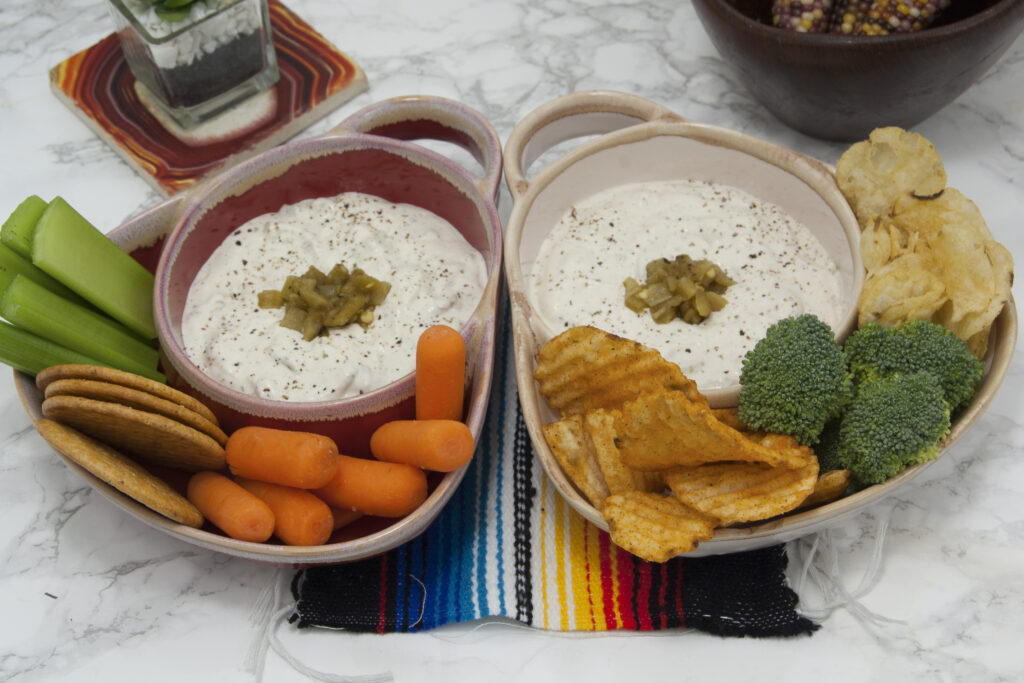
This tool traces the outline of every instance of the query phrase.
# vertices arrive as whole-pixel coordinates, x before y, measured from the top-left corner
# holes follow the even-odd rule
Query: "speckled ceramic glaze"
[[[857,302],[864,277],[858,246],[859,228],[849,206],[837,188],[832,168],[815,160],[757,138],[712,126],[691,122],[648,100],[617,92],[583,92],[556,99],[530,113],[514,129],[505,146],[505,178],[515,202],[505,233],[505,267],[511,295],[516,371],[524,417],[538,457],[556,487],[576,510],[600,528],[608,529],[599,511],[581,494],[564,473],[544,439],[541,428],[558,417],[539,393],[534,375],[538,350],[554,333],[533,308],[526,284],[541,241],[573,202],[608,188],[632,182],[692,178],[732,185],[778,205],[812,229],[838,265],[843,285],[844,318],[836,337],[842,339],[856,326]],[[752,549],[796,538],[837,522],[892,493],[931,464],[912,467],[891,480],[825,506],[748,526],[717,530],[712,541],[701,544],[693,555],[717,554]],[[947,448],[970,426],[992,398],[1010,363],[1016,338],[1016,313],[1011,301],[995,324],[986,374],[970,407],[960,414],[943,448]],[[735,405],[739,387],[705,392],[712,406]],[[557,157],[529,177],[526,172],[546,151]],[[572,139],[580,144],[557,156]]]
[[[494,358],[495,313],[502,258],[501,227],[494,202],[501,174],[501,147],[492,126],[477,113],[455,102],[431,97],[408,97],[385,101],[358,112],[327,135],[272,149],[139,215],[111,233],[111,239],[156,273],[155,310],[165,370],[177,386],[199,397],[216,412],[226,432],[250,423],[325,433],[335,438],[343,452],[354,455],[368,452],[369,434],[386,420],[413,417],[413,373],[366,395],[338,400],[312,403],[269,401],[232,391],[208,379],[185,355],[181,346],[180,318],[188,288],[200,266],[226,235],[251,217],[306,198],[358,191],[427,208],[451,222],[484,257],[488,278],[482,299],[462,333],[467,342],[468,378],[465,421],[478,439],[486,413]],[[433,521],[462,479],[465,469],[430,476],[430,496],[416,511],[402,519],[365,518],[339,530],[325,546],[299,547],[237,541],[214,532],[176,524],[144,507],[64,458],[66,462],[103,495],[147,524],[194,545],[250,559],[296,566],[351,561],[381,553],[414,538]],[[456,144],[473,155],[483,169],[476,173],[412,140],[434,140]],[[40,418],[41,397],[31,377],[15,372],[16,386],[31,417]]]
[[[873,128],[892,125],[909,128],[946,106],[976,82],[1005,52],[1024,28],[1024,3],[1019,0],[970,0],[953,3],[934,27],[922,31],[884,36],[840,36],[787,31],[771,26],[771,0],[693,0],[699,18],[722,58],[732,66],[750,93],[783,123],[805,134],[824,139],[850,141],[866,138]]]

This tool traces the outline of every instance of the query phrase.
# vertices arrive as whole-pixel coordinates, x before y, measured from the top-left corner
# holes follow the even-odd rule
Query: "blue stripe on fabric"
[[[395,584],[394,607],[395,611],[394,618],[395,630],[400,631],[406,630],[407,626],[406,620],[408,612],[407,603],[409,596],[409,586],[407,562],[408,548],[404,545],[395,550],[394,557],[394,568]]]

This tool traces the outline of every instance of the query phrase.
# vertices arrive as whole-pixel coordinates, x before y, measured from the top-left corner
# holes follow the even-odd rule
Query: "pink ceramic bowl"
[[[205,375],[184,353],[181,329],[182,315],[188,291],[199,269],[227,235],[251,218],[308,198],[333,196],[350,190],[423,207],[451,222],[484,257],[489,277],[484,295],[463,331],[471,361],[469,376],[474,377],[467,420],[475,432],[483,419],[481,403],[486,394],[493,349],[495,303],[501,266],[501,229],[494,202],[501,166],[500,142],[490,125],[476,113],[456,103],[440,99],[415,97],[386,101],[355,114],[331,134],[275,148],[237,166],[192,191],[163,250],[156,273],[155,308],[156,322],[169,380],[209,404],[227,432],[251,424],[319,432],[334,438],[348,455],[367,455],[369,434],[386,421],[413,416],[414,373],[360,396],[320,402],[296,402],[258,398],[227,387]],[[475,177],[459,165],[421,145],[403,141],[428,138],[457,144],[472,153],[483,166],[483,177]]]
[[[465,420],[478,442],[485,417],[493,369],[497,296],[501,267],[501,229],[494,202],[501,173],[501,146],[492,128],[479,114],[459,104],[435,98],[412,97],[382,102],[358,112],[329,134],[270,150],[145,212],[109,233],[112,240],[157,275],[156,310],[165,371],[176,383],[212,407],[227,432],[246,424],[261,424],[326,433],[340,440],[347,455],[366,452],[369,433],[386,419],[413,416],[413,374],[357,398],[318,403],[267,401],[242,395],[211,382],[181,352],[180,321],[185,294],[201,263],[222,239],[247,218],[305,198],[355,190],[425,207],[452,222],[484,256],[488,278],[482,299],[462,332],[468,343],[468,381]],[[354,561],[382,553],[417,537],[433,522],[462,480],[466,468],[429,477],[429,496],[415,511],[400,519],[365,517],[337,531],[325,545],[303,547],[240,541],[228,538],[209,525],[197,530],[174,522],[145,507],[58,453],[68,466],[99,493],[133,517],[165,534],[195,546],[261,562],[293,567]],[[411,140],[430,139],[453,143],[472,153],[483,169],[477,174]],[[15,371],[15,386],[31,419],[40,419],[42,397],[31,376]],[[162,469],[157,473],[180,492],[185,490],[187,473]]]

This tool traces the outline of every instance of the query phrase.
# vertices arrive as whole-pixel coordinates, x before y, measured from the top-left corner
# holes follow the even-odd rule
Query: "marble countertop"
[[[425,633],[378,636],[279,627],[274,633],[284,653],[313,668],[339,675],[391,671],[398,681],[465,680],[747,680],[753,671],[776,680],[909,680],[976,681],[1020,680],[1024,673],[1019,641],[1024,634],[1024,365],[1019,345],[1009,375],[988,411],[940,462],[895,496],[816,538],[803,539],[791,546],[791,581],[822,626],[814,636],[785,640],[723,639],[699,633],[556,634],[486,620]],[[8,379],[0,380],[0,607],[0,679],[14,681],[254,680],[261,633],[254,622],[260,598],[292,572],[194,549],[130,518],[82,483],[35,434]],[[571,91],[601,88],[627,91],[652,99],[687,117],[751,133],[834,164],[846,146],[811,139],[784,127],[748,95],[706,37],[689,2],[570,0],[429,0],[349,0],[335,3],[291,0],[287,4],[365,69],[371,87],[301,135],[320,133],[365,105],[397,95],[430,94],[461,100],[489,117],[504,141],[516,122],[541,103]],[[111,33],[112,23],[101,0],[5,0],[0,6],[0,149],[7,169],[0,184],[0,210],[5,216],[28,194],[61,195],[98,225],[110,229],[161,198],[50,93],[47,72],[54,64]],[[980,82],[916,129],[936,144],[953,185],[977,202],[995,235],[1020,259],[1024,251],[1024,191],[1024,42],[1021,37]],[[854,600],[823,610],[832,597],[801,578],[800,559],[817,542],[818,562]],[[307,680],[273,648],[265,656],[265,680]],[[499,208],[505,219],[512,203],[503,188]]]

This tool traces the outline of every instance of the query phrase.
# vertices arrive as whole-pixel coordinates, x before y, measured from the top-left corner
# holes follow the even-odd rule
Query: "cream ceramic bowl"
[[[484,255],[488,277],[481,301],[462,331],[467,343],[468,380],[465,421],[477,439],[484,423],[493,370],[497,295],[501,272],[501,227],[494,202],[501,173],[501,148],[495,131],[482,116],[461,104],[437,98],[409,97],[385,101],[356,113],[329,134],[271,149],[147,211],[111,232],[110,238],[157,274],[155,306],[165,371],[177,387],[196,395],[214,410],[226,432],[250,423],[324,433],[338,440],[342,453],[368,454],[368,438],[376,426],[388,420],[413,417],[414,373],[360,397],[315,403],[268,401],[245,396],[214,383],[189,362],[180,348],[180,314],[188,286],[205,257],[249,214],[276,210],[283,203],[355,190],[422,206],[446,218]],[[465,468],[443,475],[431,474],[429,497],[416,511],[398,520],[366,517],[336,532],[327,545],[304,547],[238,541],[225,537],[209,526],[197,530],[173,522],[139,504],[64,458],[68,465],[108,499],[141,521],[187,543],[247,559],[297,566],[353,561],[381,553],[416,537],[436,518],[463,478]],[[423,145],[406,140],[435,140],[461,146],[479,161],[483,172],[476,173]],[[31,418],[38,419],[42,397],[31,377],[15,371],[15,385]],[[171,484],[184,491],[187,474],[160,471]]]
[[[840,268],[845,313],[836,337],[843,340],[856,325],[857,301],[864,277],[858,246],[859,230],[854,215],[838,189],[831,166],[760,139],[714,126],[688,121],[649,100],[617,92],[582,92],[556,99],[531,112],[515,127],[505,146],[505,179],[515,203],[505,232],[505,269],[511,296],[516,371],[524,417],[536,452],[551,480],[575,510],[600,528],[608,529],[602,517],[564,473],[543,439],[542,426],[558,418],[538,391],[533,375],[538,351],[556,332],[535,310],[527,284],[540,244],[562,215],[574,202],[608,188],[635,182],[693,178],[735,186],[759,198],[777,204],[813,231]],[[712,540],[701,544],[693,555],[718,554],[752,549],[796,538],[844,519],[899,488],[931,464],[911,468],[891,480],[825,506],[740,528],[719,529]],[[994,327],[987,373],[971,406],[960,414],[944,448],[948,448],[986,407],[1007,370],[1016,337],[1015,307],[1008,304]],[[704,392],[714,408],[736,405],[738,386]],[[525,171],[546,152],[557,157],[529,178]],[[579,144],[559,156],[569,140]]]

